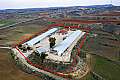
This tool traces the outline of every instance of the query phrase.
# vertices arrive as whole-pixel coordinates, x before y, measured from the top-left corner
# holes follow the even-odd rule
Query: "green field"
[[[15,23],[15,21],[13,20],[0,20],[0,27],[9,25]]]
[[[108,80],[120,80],[120,75],[119,77],[120,73],[120,65],[118,65],[101,57],[99,56],[93,55],[92,62],[91,67],[92,65],[92,70],[90,70],[96,73],[100,76],[104,78],[103,79]],[[89,73],[89,74],[82,79],[83,80],[97,80],[95,79],[92,74]],[[100,79],[96,79],[98,80],[102,80]]]
[[[93,39],[89,38],[85,44],[82,49],[88,52],[88,53],[90,52],[92,56],[91,61],[91,63],[92,71],[96,73],[102,77],[106,80],[120,80],[120,75],[119,77],[120,73],[120,64],[116,64],[115,62],[111,61],[111,60],[113,59],[106,57],[108,55],[106,55],[102,57],[100,57],[104,54],[109,54],[113,56],[114,58],[118,58],[116,57],[114,57],[114,53],[111,54],[107,52],[112,51],[114,52],[114,50],[116,51],[117,49],[114,49],[110,47],[103,46],[98,44],[98,42],[103,42],[104,39],[105,41],[104,37],[102,41],[100,38],[100,36],[97,36],[99,37]],[[95,80],[91,74],[89,74],[82,80]],[[103,53],[98,53],[100,52],[98,51],[103,51]],[[93,55],[92,53],[96,54],[98,55]],[[99,55],[100,55],[101,54],[101,56],[96,56]],[[109,41],[108,39],[107,41]],[[109,59],[110,59],[111,59],[110,61]],[[104,51],[105,50],[107,51]]]
[[[95,72],[107,80],[120,80],[120,65],[118,65],[112,62],[107,60],[107,59],[97,56],[93,56],[95,64],[94,65],[93,71]]]
[[[116,39],[117,38],[119,41],[120,39],[120,35],[114,35]]]

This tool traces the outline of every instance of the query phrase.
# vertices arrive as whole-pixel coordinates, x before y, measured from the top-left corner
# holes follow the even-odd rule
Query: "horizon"
[[[17,9],[33,9],[42,8],[40,9],[49,8],[54,8],[65,7],[63,8],[68,7],[77,7],[75,6],[60,6],[54,7],[55,6],[51,7],[36,7],[24,8],[13,8],[1,9],[0,10],[8,10],[12,9],[10,10]],[[109,4],[101,4],[104,5],[111,5],[115,6],[117,5]],[[99,5],[85,5],[88,6],[101,6]],[[83,7],[84,7],[84,6],[83,5]]]
[[[36,8],[43,8],[58,7],[63,7],[78,6],[87,6],[98,5],[102,5],[111,4],[115,6],[120,6],[120,1],[116,0],[84,0],[86,1],[80,0],[58,0],[60,1],[56,0],[43,0],[45,1],[41,0],[25,0],[27,1],[22,0],[18,1],[19,0],[3,0],[5,1],[0,1],[0,10],[9,9],[21,9]]]

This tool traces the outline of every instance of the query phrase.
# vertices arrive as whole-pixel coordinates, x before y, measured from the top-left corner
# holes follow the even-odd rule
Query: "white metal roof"
[[[40,55],[42,52],[46,52],[47,51],[43,48],[37,48],[37,50],[39,53]]]
[[[32,46],[36,43],[44,39],[45,38],[58,30],[58,28],[53,28],[48,31],[32,39],[26,42],[25,44],[27,44],[31,46]]]
[[[59,56],[63,56],[62,55],[67,48],[79,37],[81,38],[81,37],[86,33],[79,30],[78,30],[74,32],[70,35],[63,41],[57,46],[53,49],[57,51]]]

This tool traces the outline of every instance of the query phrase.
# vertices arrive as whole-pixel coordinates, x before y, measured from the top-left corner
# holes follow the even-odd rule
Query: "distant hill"
[[[108,4],[104,5],[99,5],[85,6],[77,6],[63,7],[57,7],[43,8],[34,8],[20,9],[10,9],[0,10],[0,13],[27,13],[40,12],[46,12],[54,10],[60,10],[58,9],[62,10],[66,9],[71,10],[76,10],[82,8],[90,8],[103,9],[108,9],[112,10],[115,9],[120,10],[120,6],[115,6],[111,4]]]
[[[115,6],[111,4],[107,4],[105,5],[98,5],[86,6],[82,6],[80,7],[91,8],[104,8],[109,7],[113,7]]]

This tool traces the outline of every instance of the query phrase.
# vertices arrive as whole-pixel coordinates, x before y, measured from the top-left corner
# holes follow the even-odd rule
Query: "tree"
[[[43,64],[43,62],[47,55],[48,57],[48,54],[47,54],[41,53],[40,59],[41,57],[41,61]]]
[[[56,41],[55,37],[53,38],[54,37],[50,37],[49,40],[50,44],[50,48],[53,48],[54,44],[55,46],[55,41]]]

